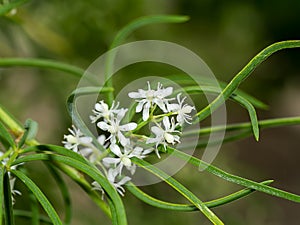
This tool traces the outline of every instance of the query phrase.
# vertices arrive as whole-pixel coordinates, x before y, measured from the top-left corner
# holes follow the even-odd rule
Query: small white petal
[[[154,127],[151,127],[151,131],[157,136],[159,136],[163,134],[163,130],[160,128],[156,126],[152,126]]]
[[[119,146],[115,144],[111,144],[110,147],[111,151],[117,156],[120,157],[122,156],[121,150]]]
[[[131,92],[127,94],[129,95],[128,96],[131,98],[135,98],[133,99],[140,98],[141,98],[141,96],[139,92]]]
[[[94,109],[95,107],[95,110],[99,111],[103,111],[103,108],[101,104],[100,103],[96,103]]]
[[[158,98],[154,99],[154,103],[156,103],[162,111],[166,113],[167,111],[165,104],[165,102],[161,99],[156,99]]]
[[[131,178],[127,176],[123,177],[118,183],[118,185],[123,185],[127,183],[127,182],[131,180]]]
[[[166,130],[170,129],[171,125],[168,117],[166,115],[163,119],[163,123]]]
[[[132,176],[135,172],[136,170],[136,166],[134,163],[133,165],[127,168],[130,172]]]
[[[106,138],[105,135],[100,135],[97,139],[98,143],[103,146],[105,142]]]
[[[130,144],[130,140],[124,136],[121,132],[118,132],[118,137],[120,142],[122,146],[126,146]]]
[[[137,126],[137,124],[133,122],[126,124],[119,127],[121,131],[129,131],[134,130]]]
[[[140,101],[139,101],[138,105],[136,107],[136,112],[141,112],[143,108],[143,106],[145,103],[146,102],[142,100]]]
[[[103,163],[110,165],[108,164],[114,164],[114,165],[120,162],[120,158],[115,158],[107,157],[102,159]]]
[[[143,115],[143,121],[147,121],[148,117],[149,119],[149,114],[150,104],[148,101],[144,106]]]
[[[173,91],[173,87],[168,87],[164,89],[163,90],[163,94],[162,92],[163,97],[165,97],[171,95]]]
[[[122,120],[125,115],[125,113],[126,113],[128,109],[120,109],[120,110],[117,115],[117,120],[120,121]]]
[[[86,157],[87,156],[92,153],[93,153],[93,150],[90,148],[84,148],[80,150],[80,153],[84,156]]]
[[[169,112],[174,112],[178,111],[180,106],[178,105],[180,104],[167,104],[167,108]]]
[[[86,144],[84,145],[89,144],[92,142],[92,138],[90,137],[82,137],[79,139],[81,144]]]
[[[102,121],[100,122],[98,122],[97,125],[99,128],[105,131],[107,131],[110,127],[108,124]]]

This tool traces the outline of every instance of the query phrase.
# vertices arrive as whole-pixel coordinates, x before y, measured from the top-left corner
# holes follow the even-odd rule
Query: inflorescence
[[[172,97],[173,91],[172,87],[164,88],[162,84],[158,82],[156,91],[152,89],[148,81],[148,90],[138,89],[138,92],[131,92],[127,95],[137,102],[135,110],[138,113],[142,112],[142,118],[137,119],[138,123],[134,122],[124,122],[128,112],[128,108],[120,108],[119,103],[114,101],[110,106],[102,100],[95,104],[93,113],[90,117],[91,122],[96,124],[101,132],[97,139],[97,145],[99,144],[106,150],[104,152],[97,148],[93,142],[93,138],[85,135],[82,131],[74,126],[69,130],[71,134],[65,135],[63,143],[66,148],[78,153],[85,157],[92,163],[102,169],[108,180],[123,197],[125,191],[122,186],[131,180],[131,176],[136,172],[136,165],[130,160],[134,157],[143,159],[153,152],[160,158],[159,149],[165,149],[169,145],[175,145],[180,142],[180,138],[182,127],[185,123],[190,124],[192,120],[191,112],[196,108],[185,103],[186,97],[181,98],[181,93],[177,94],[176,98]],[[101,187],[97,182],[92,182],[93,189],[103,191]],[[150,132],[143,129],[146,125],[150,125]]]

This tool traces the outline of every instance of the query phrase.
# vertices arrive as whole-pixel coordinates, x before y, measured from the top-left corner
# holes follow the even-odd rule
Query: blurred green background
[[[130,36],[128,41],[150,39],[164,40],[178,43],[192,50],[205,60],[218,79],[228,82],[256,53],[273,42],[291,39],[300,39],[300,1],[294,0],[281,1],[277,0],[271,1],[263,0],[259,1],[173,0],[93,0],[79,1],[63,0],[43,1],[31,0],[17,10],[16,14],[0,18],[0,57],[26,57],[49,58],[86,68],[99,56],[106,51],[118,30],[131,21],[141,16],[157,14],[177,14],[190,16],[190,21],[182,24],[165,24],[153,25],[140,29]],[[66,110],[65,102],[68,95],[77,85],[78,79],[60,72],[30,68],[0,68],[0,103],[23,122],[28,118],[36,120],[40,126],[38,137],[41,142],[47,143],[60,144],[63,136],[71,122]],[[275,179],[274,186],[300,194],[299,163],[299,138],[300,126],[262,131],[259,144],[250,138],[223,146],[214,164],[229,172],[256,180]],[[267,103],[270,107],[269,111],[258,111],[259,119],[300,115],[300,105],[299,101],[300,91],[300,49],[292,49],[277,53],[261,65],[241,87],[244,90]],[[227,224],[263,225],[299,224],[300,218],[299,213],[300,205],[263,194],[256,193],[246,198],[214,210]],[[127,208],[129,224],[210,224],[198,213],[182,213],[159,210],[141,203],[127,192],[124,201]],[[207,174],[196,171],[191,167],[187,167],[175,176],[205,201],[238,190],[237,186],[231,185]],[[69,181],[74,205],[74,219],[72,224],[109,224],[109,222],[78,186]],[[27,169],[35,172],[35,179],[48,194],[55,205],[63,211],[61,200],[57,196],[55,182],[47,177],[47,170],[38,163]],[[177,194],[162,183],[144,189],[156,196],[175,201],[182,200]],[[227,103],[228,122],[248,121],[247,112],[235,104]],[[16,208],[28,207],[22,197],[17,197]]]

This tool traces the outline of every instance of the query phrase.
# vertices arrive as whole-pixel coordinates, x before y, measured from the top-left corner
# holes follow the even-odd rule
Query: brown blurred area
[[[0,58],[11,57],[29,57],[53,59],[75,65],[85,69],[99,56],[107,50],[117,31],[132,20],[141,16],[156,14],[177,14],[190,16],[190,21],[180,24],[159,24],[142,28],[131,35],[128,41],[137,40],[154,39],[175,42],[192,50],[204,60],[220,80],[227,82],[257,53],[265,47],[277,41],[300,38],[300,1],[293,0],[281,1],[242,1],[190,0],[145,1],[131,0],[43,1],[31,0],[19,9],[16,14],[0,18]],[[65,73],[52,70],[14,67],[0,69],[0,103],[23,123],[29,117],[39,123],[38,139],[43,143],[60,144],[64,133],[71,124],[66,108],[66,100],[68,96],[77,85],[78,78]],[[262,131],[259,142],[252,137],[223,145],[214,165],[234,174],[258,181],[274,178],[274,186],[300,195],[299,163],[300,155],[299,146],[300,126],[276,128]],[[241,89],[270,105],[268,111],[258,110],[258,119],[292,116],[300,116],[300,49],[283,50],[275,54],[257,68],[249,78],[241,85]],[[243,224],[268,225],[300,224],[300,204],[259,193],[254,193],[248,197],[213,210],[229,225]],[[128,215],[129,224],[210,224],[204,217],[195,212],[191,213],[171,212],[154,208],[143,203],[133,197],[127,191],[124,200]],[[204,200],[228,194],[240,188],[205,173],[200,173],[189,165],[175,176]],[[73,224],[108,224],[110,223],[78,186],[67,179],[72,191],[74,218]],[[143,187],[147,192],[159,197],[177,202],[182,199],[176,193],[162,183],[149,187]],[[227,106],[228,123],[235,122],[249,121],[247,112],[236,104],[229,102]],[[47,192],[58,207],[63,209],[62,204],[56,197],[55,182],[50,180]],[[36,170],[36,177],[41,185],[47,180],[46,169]],[[27,207],[20,196],[15,207]],[[32,168],[45,168],[38,164]]]

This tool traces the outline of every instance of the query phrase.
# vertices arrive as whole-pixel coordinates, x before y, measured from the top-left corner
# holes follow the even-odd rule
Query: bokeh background
[[[180,24],[163,24],[147,26],[135,32],[127,41],[150,39],[164,40],[178,43],[192,50],[205,60],[218,79],[227,82],[259,51],[273,42],[291,39],[300,39],[300,1],[294,0],[281,1],[277,0],[246,1],[188,0],[90,0],[82,1],[60,0],[46,1],[31,0],[17,10],[17,14],[0,17],[0,57],[32,57],[53,59],[86,68],[99,56],[106,51],[118,30],[131,21],[141,16],[157,14],[172,14],[189,15],[190,21]],[[65,103],[68,95],[77,86],[78,78],[57,71],[28,68],[0,68],[0,102],[22,122],[27,118],[32,118],[40,124],[38,139],[45,143],[60,144],[64,133],[72,123],[68,116]],[[263,130],[259,143],[255,142],[253,137],[224,145],[214,163],[225,170],[254,180],[275,179],[274,186],[300,194],[299,163],[300,153],[299,148],[300,126]],[[242,85],[242,89],[262,100],[271,107],[268,111],[258,110],[259,119],[300,115],[300,105],[299,101],[300,91],[300,49],[292,49],[276,53],[260,66]],[[300,205],[263,194],[256,193],[246,198],[214,210],[227,224],[267,225],[299,224],[300,218],[299,213]],[[124,199],[128,214],[129,224],[177,224],[210,224],[198,213],[182,213],[159,210],[144,204],[126,192]],[[205,201],[231,192],[240,188],[205,173],[200,173],[191,167],[187,167],[175,176]],[[72,192],[74,217],[73,224],[109,224],[109,222],[79,187],[68,180]],[[27,169],[34,171],[34,179],[50,197],[51,201],[63,211],[62,203],[55,188],[55,184],[42,164],[36,163]],[[181,197],[162,183],[144,188],[147,192],[168,200],[180,201]],[[228,122],[248,121],[248,113],[234,103],[227,103]],[[26,190],[23,197],[17,197],[16,208],[26,208]],[[19,224],[27,224],[23,221]]]

